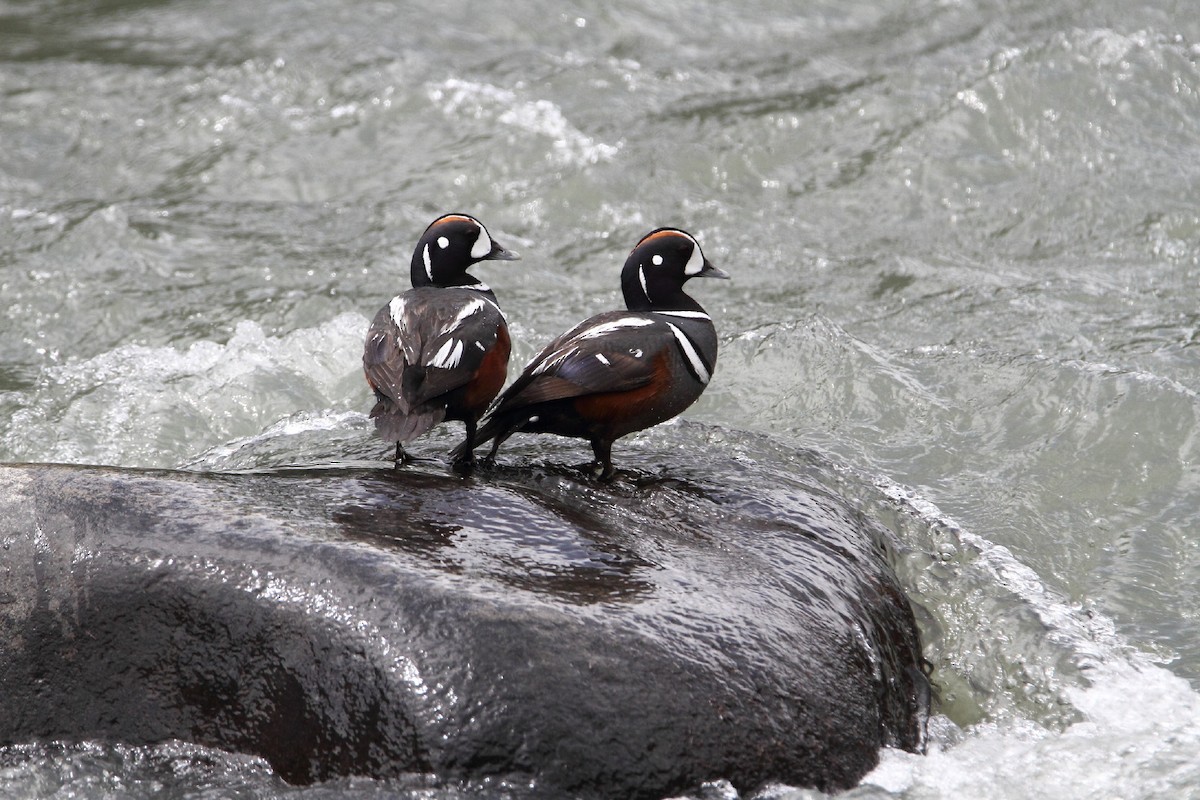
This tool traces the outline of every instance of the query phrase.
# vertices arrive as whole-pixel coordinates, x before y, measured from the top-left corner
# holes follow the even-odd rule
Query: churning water
[[[1200,19],[1190,1],[1038,0],[661,1],[392,4],[354,0],[110,2],[0,0],[0,459],[219,469],[382,461],[390,448],[371,437],[358,357],[369,316],[407,283],[408,255],[424,225],[445,210],[473,212],[525,260],[480,268],[511,317],[517,363],[579,318],[618,305],[617,270],[638,236],[662,224],[688,228],[734,280],[693,290],[716,319],[723,352],[710,390],[682,421],[617,444],[617,464],[649,470],[720,447],[782,472],[798,462],[897,532],[909,549],[897,567],[922,616],[941,697],[929,755],[889,753],[851,798],[1200,797],[1200,138]],[[0,750],[0,794],[4,797],[421,797],[428,788],[358,781],[289,788],[257,760],[182,744],[136,749],[85,743]],[[583,461],[582,443],[514,438],[507,458]],[[413,449],[444,454],[458,431],[440,431]],[[810,797],[810,792],[772,786],[764,798]],[[493,786],[462,789],[464,797],[504,793]]]

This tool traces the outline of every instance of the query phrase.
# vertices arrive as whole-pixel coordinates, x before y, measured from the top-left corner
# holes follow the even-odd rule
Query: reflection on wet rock
[[[735,479],[718,487],[634,473],[606,487],[580,481],[566,468],[508,469],[466,479],[418,470],[287,470],[268,474],[208,474],[49,466],[0,466],[0,585],[0,745],[53,740],[150,744],[175,740],[262,756],[286,780],[300,784],[348,774],[399,779],[417,773],[441,782],[500,780],[533,796],[664,797],[722,778],[745,790],[773,781],[835,789],[851,785],[876,763],[881,746],[920,749],[928,697],[913,614],[888,565],[885,541],[876,527],[816,490],[755,492]]]

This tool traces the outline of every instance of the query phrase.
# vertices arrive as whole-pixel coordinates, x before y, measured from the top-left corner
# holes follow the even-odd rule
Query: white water
[[[362,314],[346,313],[317,328],[300,329],[280,337],[267,336],[255,321],[239,322],[227,342],[197,341],[185,347],[124,345],[94,357],[51,366],[43,372],[26,406],[13,415],[4,443],[16,460],[139,465],[150,467],[173,467],[194,461],[201,453],[241,437],[287,433],[304,424],[292,418],[298,411],[318,427],[348,422],[347,410],[359,404],[361,346],[368,321]]]
[[[1017,631],[1032,618],[1040,632],[1025,642],[1025,680],[1045,683],[1076,719],[1064,725],[1045,725],[1010,709],[994,709],[988,720],[961,729],[945,718],[933,720],[930,750],[923,756],[888,750],[877,767],[849,797],[956,798],[1143,798],[1200,797],[1200,696],[1189,683],[1126,644],[1103,615],[1062,600],[1005,548],[962,530],[929,503],[891,485],[885,491],[971,554],[956,579],[967,582],[966,573],[976,573],[988,585],[1013,596],[1010,644],[1022,638]],[[1005,621],[989,619],[995,637],[1004,642]],[[970,639],[977,631],[957,633]]]

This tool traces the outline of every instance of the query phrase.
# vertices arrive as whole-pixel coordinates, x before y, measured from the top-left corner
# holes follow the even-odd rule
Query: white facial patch
[[[449,245],[449,240],[446,236],[442,236],[437,239],[438,245],[440,249],[446,249]]]
[[[704,256],[698,243],[693,239],[691,239],[693,246],[692,253],[685,267],[685,275],[689,276],[694,276],[700,273],[704,267]]]
[[[464,347],[463,340],[452,338],[447,340],[428,363],[428,366],[437,368],[450,369],[456,367],[460,362]]]
[[[708,369],[692,342],[681,330],[671,323],[667,323],[678,343],[694,375],[703,385],[707,385],[711,377]]]
[[[423,262],[428,279],[432,282],[433,281],[432,270],[432,266],[429,246],[427,243],[423,250]]]
[[[639,281],[644,294],[649,301],[647,283],[645,273],[643,268],[639,266],[638,273]],[[661,263],[661,257],[655,256]]]
[[[663,257],[659,254],[655,254],[652,258],[652,263],[656,266],[662,265],[663,261]]]
[[[487,230],[480,224],[479,234],[470,251],[471,257],[475,259],[482,259],[490,253],[493,245]]]

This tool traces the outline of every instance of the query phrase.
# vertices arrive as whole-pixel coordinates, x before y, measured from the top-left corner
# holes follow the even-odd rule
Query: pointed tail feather
[[[424,413],[415,412],[406,414],[395,412],[372,413],[379,434],[384,440],[405,443],[412,441],[443,421],[445,414],[445,409],[437,409],[432,411]]]

